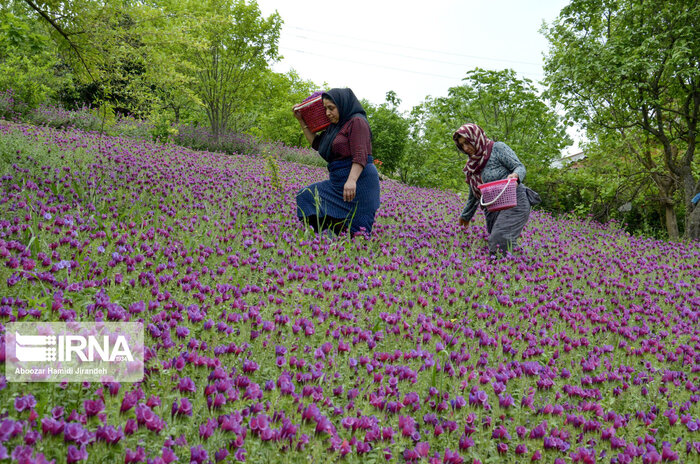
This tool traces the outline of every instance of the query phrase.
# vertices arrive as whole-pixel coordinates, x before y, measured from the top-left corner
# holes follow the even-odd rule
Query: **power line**
[[[286,47],[280,47],[280,49],[284,49],[308,55],[344,62],[376,67],[409,73],[443,78],[453,80],[461,80],[461,78],[456,78],[453,76],[448,76],[405,69],[395,67],[372,63],[363,62],[355,60],[351,60],[334,56],[330,56],[302,50]]]
[[[390,66],[347,59],[334,56],[325,55],[305,50],[296,49],[290,47],[280,46],[280,49],[287,50],[299,53],[332,60],[369,66],[393,70],[408,73],[443,78],[453,80],[461,80],[464,78],[460,77],[448,76],[439,74],[417,71],[410,69],[401,68]],[[520,73],[524,76],[531,76],[536,79],[540,78],[528,73]]]
[[[417,51],[432,53],[436,53],[464,58],[481,59],[510,63],[538,66],[543,64],[524,61],[503,59],[473,55],[469,55],[417,47],[414,47],[401,44],[395,44],[369,39],[355,37],[339,34],[335,34],[307,29],[296,26],[290,26],[290,28],[309,33],[322,35],[325,41],[325,37],[330,35],[335,37],[349,39],[355,41],[360,41],[377,44]],[[342,44],[343,45],[352,48],[350,45]]]
[[[346,43],[340,43],[325,40],[323,44],[337,45],[357,50],[398,57],[406,58],[418,61],[430,62],[455,66],[463,66],[466,64],[458,62],[438,60],[430,58],[425,58],[409,55],[399,53],[395,53],[374,48],[369,48],[353,46]],[[303,39],[303,40],[314,41],[314,39],[300,35],[293,35],[296,37]],[[483,58],[492,61],[500,61],[502,60]]]

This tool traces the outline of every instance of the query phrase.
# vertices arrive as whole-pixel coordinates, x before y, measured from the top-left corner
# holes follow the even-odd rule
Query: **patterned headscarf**
[[[487,138],[482,128],[471,122],[460,127],[453,135],[453,139],[459,150],[464,152],[458,141],[460,136],[466,138],[467,142],[475,147],[475,154],[469,156],[467,161],[463,170],[466,176],[465,180],[470,186],[473,192],[476,196],[480,196],[480,191],[477,186],[482,183],[481,172],[490,157],[494,142],[493,140]]]

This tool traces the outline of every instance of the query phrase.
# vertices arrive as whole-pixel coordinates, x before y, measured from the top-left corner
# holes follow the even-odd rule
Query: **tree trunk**
[[[684,238],[692,240],[700,240],[700,203],[693,205],[692,200],[697,193],[700,186],[700,182],[697,182],[689,165],[686,169],[685,165],[681,173],[681,178],[683,189],[685,209],[685,231]],[[692,160],[692,156],[687,158]]]
[[[665,213],[665,226],[670,240],[678,240],[680,237],[677,218],[674,205],[673,196],[676,189],[676,185],[672,177],[664,174],[652,173],[651,176],[658,188],[658,200],[663,208]]]
[[[700,240],[700,203],[694,207],[694,209],[687,215],[686,224],[686,230],[685,237],[691,240]]]
[[[666,229],[670,240],[678,240],[680,236],[678,226],[676,213],[674,207],[672,203],[665,202],[664,206],[665,212]]]

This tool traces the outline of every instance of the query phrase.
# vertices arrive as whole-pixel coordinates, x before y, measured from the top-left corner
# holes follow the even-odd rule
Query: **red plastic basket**
[[[479,185],[478,187],[481,192],[480,204],[488,209],[486,210],[493,212],[511,208],[517,205],[517,181],[513,177]]]
[[[324,129],[330,125],[330,122],[326,115],[326,111],[322,101],[322,96],[319,96],[312,98],[306,100],[300,104],[295,106],[294,110],[299,111],[304,121],[310,130],[315,133]]]

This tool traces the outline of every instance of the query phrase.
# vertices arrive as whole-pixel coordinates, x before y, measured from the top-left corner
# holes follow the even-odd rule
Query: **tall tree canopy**
[[[0,93],[10,89],[18,98],[18,102],[31,108],[45,101],[51,90],[57,86],[58,79],[53,70],[57,60],[52,42],[42,25],[28,19],[22,5],[13,5],[14,8],[0,8]]]
[[[182,86],[185,81],[181,70],[182,64],[171,56],[174,45],[185,43],[181,25],[165,15],[163,9],[154,2],[145,2],[125,0],[107,0],[96,2],[89,0],[25,0],[21,2],[10,2],[16,5],[23,4],[37,23],[43,23],[53,38],[60,64],[73,79],[62,91],[64,103],[85,104],[97,104],[108,103],[126,112],[144,116],[154,107],[161,89]]]
[[[427,186],[448,186],[454,188],[463,187],[464,177],[462,170],[464,163],[464,155],[456,150],[451,136],[457,128],[470,121],[481,126],[489,138],[507,143],[515,151],[528,169],[528,183],[538,188],[547,178],[551,163],[570,141],[561,118],[544,103],[531,81],[518,78],[513,70],[489,71],[477,68],[467,74],[464,85],[448,89],[448,96],[428,100],[412,112],[415,121],[413,135],[414,143],[408,148],[405,162],[413,166],[421,166],[416,172],[418,182],[427,182]]]
[[[398,110],[401,100],[394,91],[387,91],[385,102],[376,106],[366,101],[362,101],[372,130],[372,146],[374,159],[380,161],[382,171],[386,173],[394,173],[402,161],[409,134],[409,120]]]
[[[627,140],[634,138],[636,147],[624,154],[637,158],[663,193],[663,201],[672,203],[666,209],[667,216],[673,213],[673,193],[675,188],[681,190],[685,212],[685,236],[700,240],[700,208],[693,206],[691,200],[700,190],[700,182],[695,154],[700,103],[700,34],[696,31],[700,20],[700,3],[695,0],[670,0],[662,2],[639,0],[574,0],[561,11],[559,18],[544,31],[550,42],[550,49],[545,61],[546,82],[551,97],[565,106],[579,121],[595,130],[614,130]],[[654,159],[654,144],[661,156],[657,163]]]
[[[243,0],[190,0],[183,2],[173,2],[170,6],[172,13],[197,18],[190,22],[188,34],[197,45],[182,50],[182,59],[191,64],[194,91],[204,106],[215,137],[227,130],[236,107],[246,101],[247,95],[254,92],[256,79],[262,76],[270,64],[278,59],[278,41],[282,23],[281,17],[275,13],[264,19],[256,2],[247,3]]]

